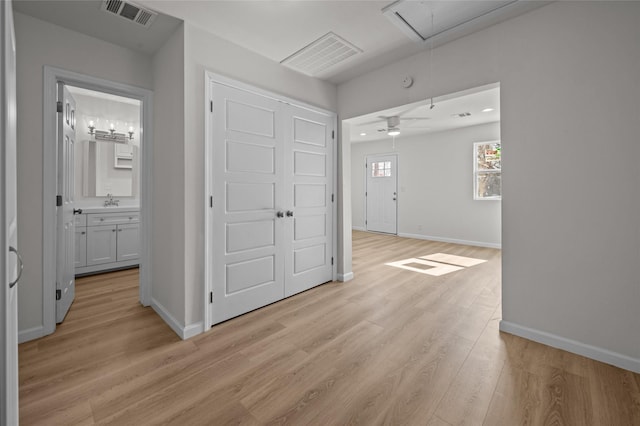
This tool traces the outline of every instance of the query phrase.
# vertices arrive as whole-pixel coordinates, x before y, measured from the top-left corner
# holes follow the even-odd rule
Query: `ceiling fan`
[[[408,113],[416,109],[412,108],[413,109],[406,110],[392,116],[379,116],[378,119],[363,123],[360,125],[368,125],[377,123],[382,122],[386,122],[386,127],[376,129],[379,132],[385,132],[391,136],[396,136],[400,134],[400,128],[401,122],[423,120],[429,120],[429,117],[419,117],[405,116],[404,114]]]

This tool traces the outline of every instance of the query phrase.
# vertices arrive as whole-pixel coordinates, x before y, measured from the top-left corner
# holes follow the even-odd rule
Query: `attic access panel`
[[[383,14],[402,30],[408,37],[416,41],[423,42],[431,38],[460,27],[465,27],[482,19],[491,18],[517,4],[522,4],[518,0],[494,1],[453,1],[449,2],[437,1],[410,1],[400,0],[382,9]],[[432,12],[433,14],[433,29],[432,26]]]

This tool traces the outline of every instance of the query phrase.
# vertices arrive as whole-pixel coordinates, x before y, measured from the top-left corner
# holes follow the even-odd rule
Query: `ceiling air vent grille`
[[[114,14],[122,18],[148,28],[153,22],[157,16],[157,14],[149,10],[143,8],[131,2],[119,0],[104,0],[101,6],[101,10]]]
[[[281,61],[282,64],[310,76],[316,76],[326,70],[348,59],[357,54],[362,53],[362,50],[350,43],[333,32],[329,32],[323,36]]]

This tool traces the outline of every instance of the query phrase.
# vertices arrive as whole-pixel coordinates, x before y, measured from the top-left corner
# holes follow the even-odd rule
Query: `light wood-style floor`
[[[20,345],[20,416],[22,425],[163,424],[187,425],[268,424],[319,425],[563,425],[640,425],[640,375],[506,334],[497,332],[500,315],[500,251],[496,250],[354,232],[354,280],[347,283],[330,283],[219,325],[206,333],[182,342],[150,308],[142,308],[137,301],[137,269],[78,279],[77,297],[67,318],[54,335]],[[439,252],[489,260],[485,263],[438,277],[390,267],[383,263]]]

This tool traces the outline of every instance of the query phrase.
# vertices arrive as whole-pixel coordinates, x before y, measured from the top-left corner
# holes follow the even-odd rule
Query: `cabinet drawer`
[[[104,213],[88,214],[87,217],[87,226],[109,225],[122,224],[135,223],[139,223],[139,212],[122,212],[118,213],[110,213],[102,214]]]
[[[85,227],[87,224],[87,215],[81,214],[77,214],[79,215],[75,215],[75,226],[78,227]]]

